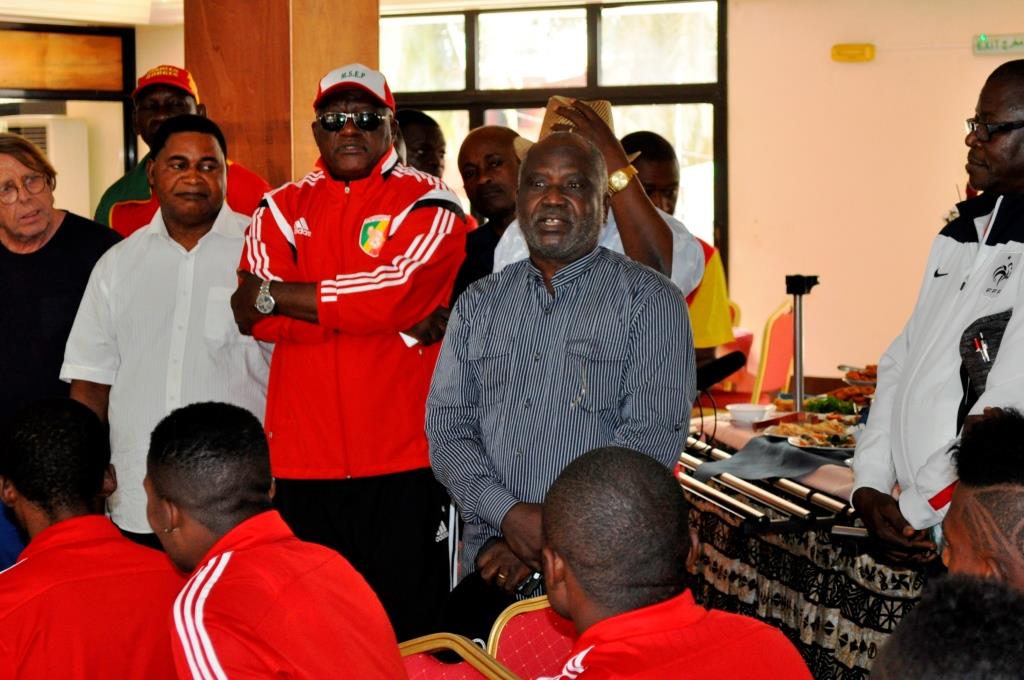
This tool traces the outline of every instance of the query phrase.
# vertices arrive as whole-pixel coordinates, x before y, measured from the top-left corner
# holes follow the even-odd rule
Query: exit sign
[[[983,33],[974,37],[973,50],[974,54],[994,54],[1017,53],[1024,53],[1024,34],[1005,34],[1001,35],[985,34]]]

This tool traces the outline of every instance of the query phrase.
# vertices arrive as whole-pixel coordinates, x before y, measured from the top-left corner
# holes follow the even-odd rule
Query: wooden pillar
[[[378,62],[379,0],[264,0],[185,0],[185,66],[192,72],[210,117],[224,129],[231,158],[264,176],[273,187],[307,173],[318,156],[310,129],[313,118],[312,103],[319,79],[331,69],[356,60],[376,68]]]

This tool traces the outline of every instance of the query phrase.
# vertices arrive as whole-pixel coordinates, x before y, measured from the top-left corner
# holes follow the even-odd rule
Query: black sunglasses
[[[328,132],[337,132],[343,129],[350,119],[358,129],[369,132],[378,129],[386,116],[373,111],[361,111],[352,113],[344,112],[328,112],[318,115],[317,119],[321,127]]]

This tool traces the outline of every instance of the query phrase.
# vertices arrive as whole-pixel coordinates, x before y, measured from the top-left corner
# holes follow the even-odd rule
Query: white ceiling
[[[0,0],[0,20],[81,24],[162,25],[183,24],[184,0]],[[407,13],[507,8],[520,7],[524,3],[513,0],[380,0],[380,12],[385,15]],[[535,6],[555,6],[571,4],[600,4],[600,0],[539,0],[529,3]]]
[[[148,25],[183,24],[183,0],[0,0],[0,18],[7,20],[56,23],[87,24]]]

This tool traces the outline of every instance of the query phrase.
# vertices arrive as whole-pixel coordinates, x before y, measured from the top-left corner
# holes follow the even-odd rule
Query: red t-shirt
[[[170,639],[164,621],[184,580],[164,554],[135,544],[123,537],[108,518],[98,515],[86,515],[59,522],[35,536],[12,567],[0,574],[0,678],[58,678],[62,680],[94,678],[175,678]]]
[[[344,677],[365,679],[406,677],[394,633],[383,607],[363,578],[339,554],[327,548],[298,540],[275,511],[267,511],[242,522],[220,539],[207,554],[175,601],[171,622],[175,661],[179,678],[321,678]]]
[[[799,653],[780,631],[755,619],[735,614],[705,609],[695,604],[690,593],[686,592],[664,602],[608,618],[588,628],[577,641],[560,675],[546,680],[601,680],[607,678],[638,680],[691,679],[742,680],[810,680],[811,676]]]

